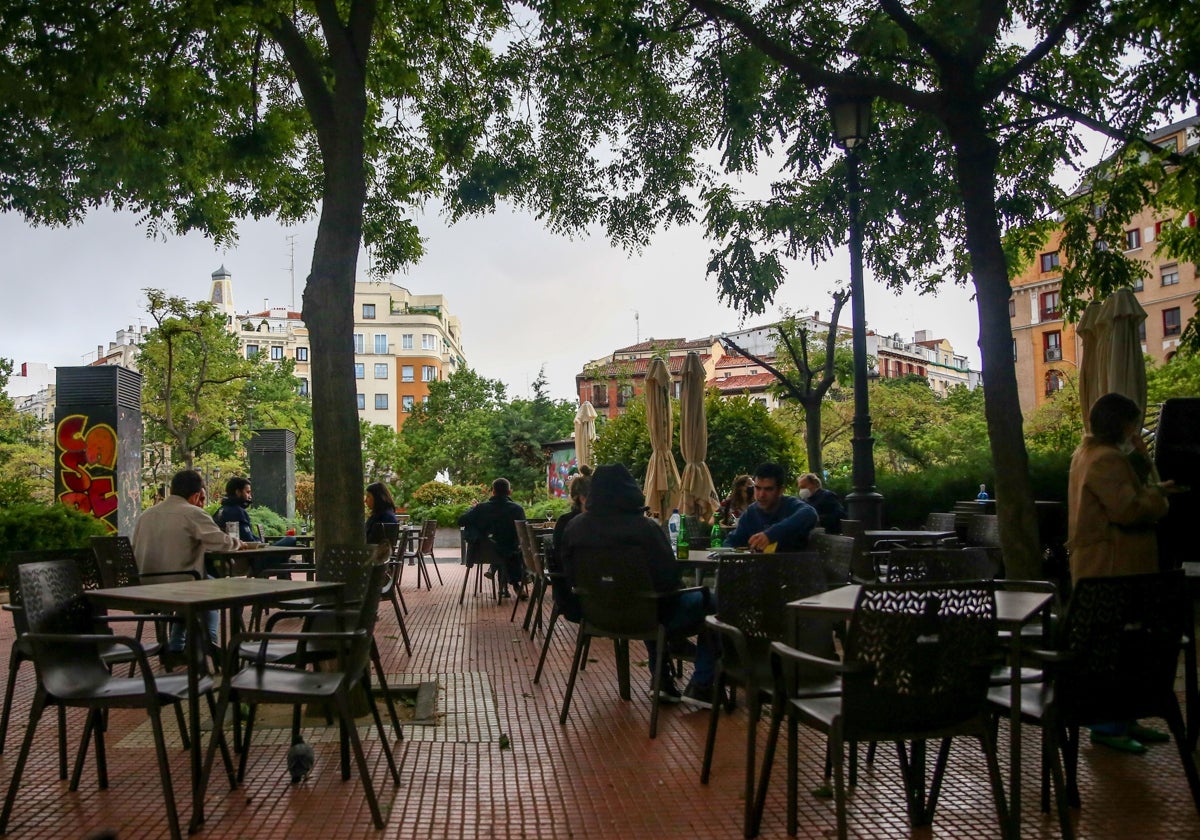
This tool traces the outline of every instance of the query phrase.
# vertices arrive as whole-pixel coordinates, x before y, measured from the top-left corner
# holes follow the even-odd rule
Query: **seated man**
[[[813,473],[807,473],[798,480],[799,491],[797,497],[814,508],[817,512],[820,526],[829,534],[841,534],[841,521],[845,516],[845,510],[841,501],[835,493],[823,487],[821,479]]]
[[[523,508],[511,500],[511,484],[506,478],[497,478],[492,485],[492,496],[485,502],[477,504],[465,512],[459,519],[458,524],[466,529],[470,539],[490,538],[504,564],[508,581],[520,600],[524,600],[528,597],[524,581],[524,563],[514,522],[526,519]],[[494,569],[488,573],[489,579],[494,573]]]
[[[229,523],[237,523],[239,540],[247,547],[251,548],[262,543],[253,532],[247,509],[252,502],[252,491],[251,482],[243,477],[233,477],[228,480],[225,487],[225,496],[221,501],[221,506],[213,516],[213,520],[218,526],[227,531]],[[262,557],[252,557],[250,564],[251,573],[256,576],[266,568],[280,565],[278,558]],[[297,545],[295,536],[283,536],[271,545],[288,547]],[[209,576],[215,576],[214,570],[208,569]]]
[[[755,470],[754,502],[739,519],[737,527],[725,538],[724,545],[730,547],[746,547],[761,552],[773,543],[780,552],[801,551],[806,548],[808,535],[818,523],[818,514],[812,506],[794,497],[782,494],[786,476],[783,467],[774,463],[764,463]]]
[[[559,556],[564,574],[571,585],[575,585],[576,553],[581,547],[604,550],[645,558],[656,593],[670,593],[680,590],[680,569],[663,528],[643,515],[645,499],[625,465],[599,465],[592,477],[585,511],[576,516],[565,530]],[[673,638],[699,634],[693,675],[682,696],[695,706],[710,707],[716,653],[705,632],[705,616],[711,612],[709,592],[705,590],[687,592],[663,602],[659,617]],[[681,698],[675,684],[669,660],[665,660],[667,671],[660,680],[660,701],[678,702]],[[655,642],[646,642],[651,669],[657,653]]]
[[[202,476],[194,470],[182,470],[173,476],[170,486],[170,494],[162,502],[143,511],[136,520],[131,539],[139,573],[190,572],[205,575],[205,552],[209,550],[239,550],[244,547],[240,540],[222,530],[204,510],[206,493]],[[179,653],[184,648],[186,628],[178,623],[173,624],[167,650]],[[218,615],[215,611],[205,614],[210,636],[215,643],[218,638]]]

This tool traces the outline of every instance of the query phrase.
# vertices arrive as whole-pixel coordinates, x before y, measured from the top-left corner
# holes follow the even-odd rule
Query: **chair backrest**
[[[390,554],[395,556],[400,539],[401,527],[399,523],[381,523],[380,527],[377,531],[378,543],[387,543],[390,547]]]
[[[322,548],[317,557],[315,574],[318,581],[343,582],[342,599],[346,606],[368,603],[373,598],[377,605],[381,592],[382,578],[377,588],[369,585],[373,564],[386,562],[390,554],[390,544],[384,542],[373,545],[332,545]]]
[[[970,545],[999,547],[1000,543],[998,516],[985,514],[973,514],[969,520],[967,536],[967,541]]]
[[[517,522],[518,537],[523,538],[522,549],[525,559],[526,567],[536,576],[543,576],[545,569],[545,561],[543,535],[543,530],[535,528],[532,523],[523,523]]]
[[[421,529],[419,550],[422,555],[432,555],[438,526],[437,519],[425,519]]]
[[[810,548],[819,555],[832,581],[843,583],[849,582],[855,555],[856,540],[853,536],[822,533],[813,536],[810,540]]]
[[[960,723],[978,714],[986,700],[992,654],[997,646],[995,592],[990,585],[978,583],[949,583],[941,584],[874,584],[862,586],[846,640],[845,659],[852,669],[843,679],[843,709],[848,732],[920,732]]]
[[[888,554],[886,581],[890,583],[963,581],[970,580],[991,580],[997,575],[998,567],[986,548],[978,547],[955,549],[928,547],[895,548]]]
[[[93,610],[84,595],[83,583],[77,563],[71,558],[25,562],[19,565],[13,579],[18,581],[25,620],[31,634],[79,635],[93,633]],[[46,642],[33,635],[29,639],[36,670],[43,685],[51,695],[66,696],[88,686],[101,685],[109,679],[110,674],[101,657],[98,644],[94,642],[80,643],[62,639]]]
[[[956,531],[956,518],[954,512],[930,512],[927,517],[924,528],[930,531]]]
[[[27,615],[24,609],[21,583],[19,573],[20,568],[28,564],[55,561],[66,561],[74,567],[76,576],[80,582],[80,589],[94,589],[102,587],[96,558],[90,549],[52,549],[46,550],[14,551],[8,554],[7,580],[9,581],[9,602],[13,609],[14,626],[19,635],[28,631]],[[80,632],[94,632],[90,629]]]
[[[832,624],[824,620],[790,620],[788,603],[826,591],[839,582],[831,583],[828,572],[818,554],[812,551],[777,554],[735,554],[722,556],[719,561],[716,592],[717,618],[723,623],[737,628],[750,642],[750,654],[767,652],[765,642],[782,641],[814,655],[830,656],[834,655]],[[737,657],[737,652],[722,641],[722,655],[728,661],[730,656]]]
[[[854,547],[850,570],[851,581],[874,581],[876,577],[874,559],[871,554],[872,547],[866,540],[864,523],[860,520],[844,519],[840,522],[842,536],[849,537],[854,540]]]
[[[579,600],[584,624],[589,631],[638,638],[654,638],[657,632],[659,601],[655,593],[648,563],[641,553],[632,549],[612,550],[580,545],[573,549],[574,588]]]
[[[91,548],[96,558],[103,587],[111,588],[137,585],[140,581],[136,559],[129,537],[123,536],[94,536],[90,538]]]
[[[1072,655],[1056,682],[1056,697],[1065,714],[1073,720],[1084,723],[1131,719],[1161,714],[1162,704],[1156,699],[1172,696],[1181,638],[1188,628],[1187,589],[1182,569],[1163,573],[1131,576],[1084,578],[1077,580],[1057,633],[1058,648]]]

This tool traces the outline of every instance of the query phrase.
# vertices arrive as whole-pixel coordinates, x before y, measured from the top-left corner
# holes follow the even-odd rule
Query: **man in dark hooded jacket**
[[[233,477],[228,480],[225,487],[225,496],[221,501],[220,507],[213,515],[214,522],[224,530],[228,530],[228,523],[238,523],[238,539],[244,544],[255,544],[261,542],[253,530],[247,509],[252,502],[252,488],[250,480],[243,477]],[[250,556],[251,573],[256,575],[267,569],[280,564],[278,558],[265,558]],[[283,536],[271,545],[289,547],[297,545],[296,536]],[[215,576],[214,570],[210,569],[209,574]]]
[[[576,517],[566,528],[559,556],[568,581],[573,587],[576,581],[577,553],[583,547],[589,551],[644,558],[656,593],[674,593],[680,589],[680,568],[663,529],[644,515],[645,498],[625,465],[600,465],[593,475],[585,512]],[[714,650],[705,633],[705,616],[713,611],[708,590],[690,590],[664,602],[660,615],[670,637],[680,638],[699,634],[694,673],[682,696],[691,703],[706,707],[710,705],[714,672]],[[675,702],[681,699],[669,668],[660,681],[660,701]],[[646,642],[650,664],[657,660],[655,642]]]

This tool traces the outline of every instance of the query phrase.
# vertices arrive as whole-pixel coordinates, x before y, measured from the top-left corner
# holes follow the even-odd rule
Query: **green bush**
[[[528,520],[543,520],[549,518],[557,518],[570,511],[570,501],[566,499],[560,499],[554,498],[523,506]]]
[[[257,506],[251,506],[248,511],[252,525],[260,525],[265,536],[282,536],[290,528],[295,528],[299,531],[297,523],[286,519],[269,508]]]
[[[0,557],[5,573],[7,569],[7,553],[11,551],[70,549],[88,548],[90,535],[105,535],[109,533],[104,523],[92,516],[60,504],[45,505],[27,502],[0,508],[0,544],[5,554]]]
[[[976,464],[963,463],[930,467],[919,471],[899,474],[881,473],[877,475],[877,489],[884,497],[884,523],[886,527],[916,528],[922,526],[928,513],[953,510],[954,502],[975,499],[980,483],[987,484],[990,493],[995,494],[994,471],[989,460]],[[1066,501],[1070,453],[1031,454],[1029,468],[1034,495],[1037,500]],[[843,494],[850,491],[849,487],[834,486],[835,491]]]
[[[410,514],[419,509],[427,509],[442,505],[469,504],[485,499],[491,491],[483,485],[454,485],[434,480],[426,483],[417,488],[410,497],[408,506]]]
[[[431,518],[436,520],[440,527],[457,527],[458,518],[471,506],[468,502],[428,506],[412,505],[408,509],[413,522],[420,522]]]

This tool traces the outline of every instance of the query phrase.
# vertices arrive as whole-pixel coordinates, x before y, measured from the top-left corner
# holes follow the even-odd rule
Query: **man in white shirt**
[[[160,503],[142,512],[136,522],[131,539],[139,573],[177,572],[205,574],[204,553],[210,550],[239,550],[244,546],[238,538],[226,534],[203,508],[207,497],[202,476],[194,470],[182,470],[173,476],[168,497]],[[168,649],[172,652],[183,651],[186,629],[179,623],[173,624]],[[205,614],[210,636],[217,641],[219,615],[214,611]],[[154,581],[161,582],[171,579],[155,577]]]

